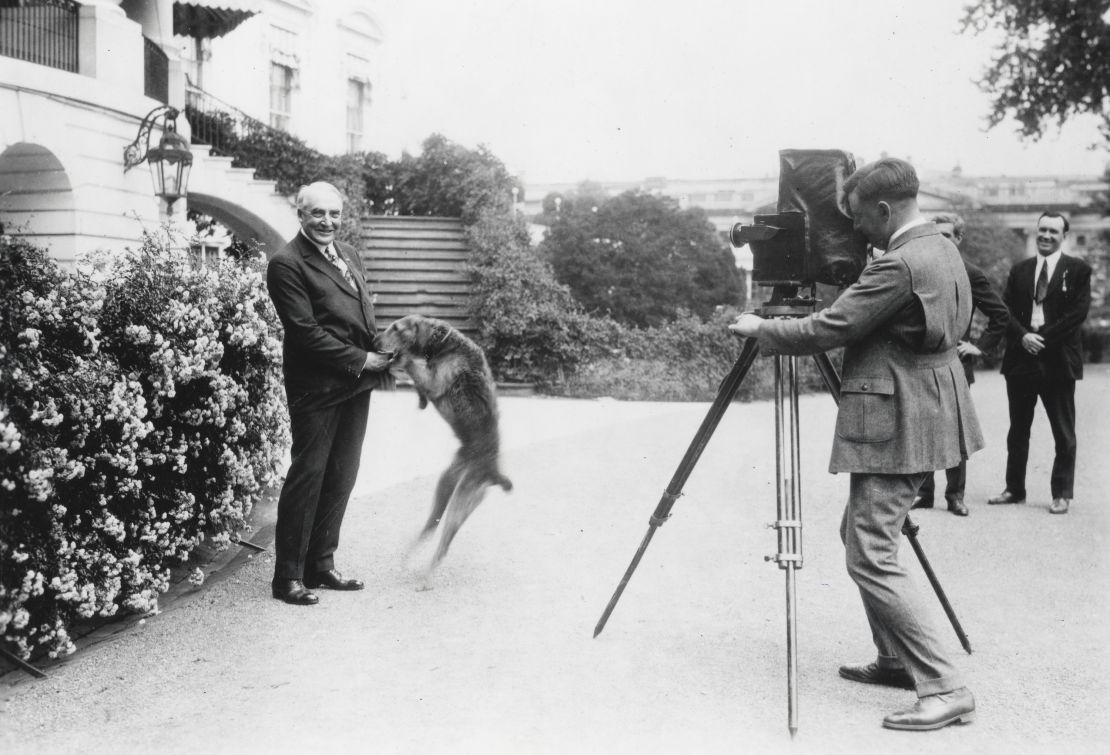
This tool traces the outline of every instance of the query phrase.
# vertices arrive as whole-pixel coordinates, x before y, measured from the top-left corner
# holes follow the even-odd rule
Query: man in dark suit
[[[268,291],[284,328],[283,369],[292,437],[291,464],[279,496],[275,537],[275,568],[272,586],[273,597],[291,604],[312,605],[319,601],[311,589],[362,590],[363,582],[343,577],[333,563],[344,513],[357,476],[368,415],[371,389],[388,385],[389,356],[375,351],[376,325],[361,258],[355,249],[334,239],[343,219],[343,198],[332,184],[318,182],[301,188],[295,201],[302,230],[268,262],[267,276]]]
[[[773,351],[785,354],[811,354],[845,346],[840,400],[829,472],[850,472],[850,493],[840,529],[849,573],[859,589],[878,653],[874,663],[841,666],[840,676],[858,682],[917,690],[918,701],[912,708],[887,715],[882,724],[889,729],[929,730],[974,719],[975,702],[943,644],[916,585],[898,557],[902,526],[925,475],[955,465],[982,446],[982,437],[956,347],[972,316],[970,285],[959,253],[920,213],[917,203],[918,180],[912,165],[893,157],[863,166],[847,179],[843,188],[857,230],[885,254],[867,266],[856,283],[846,289],[829,307],[801,319],[766,319],[743,313],[729,328],[745,337],[757,337]]]
[[[1049,511],[1054,514],[1067,514],[1072,500],[1077,443],[1075,432],[1075,383],[1084,374],[1080,331],[1089,311],[1091,267],[1084,261],[1061,252],[1070,226],[1066,217],[1054,212],[1044,212],[1037,221],[1037,255],[1012,266],[1003,298],[1012,315],[1008,330],[1007,347],[1001,370],[1006,379],[1010,421],[1007,444],[1006,490],[987,501],[991,504],[1023,503],[1026,498],[1026,470],[1031,426],[1038,397],[1044,406],[1055,442],[1055,456],[1050,481],[1052,500]]]
[[[1009,320],[1009,311],[983,271],[964,258],[964,264],[971,286],[973,307],[987,317],[987,325],[975,344],[970,339],[970,328],[956,347],[969,385],[974,382],[974,362],[985,350],[992,351],[1004,338]],[[964,499],[966,483],[966,461],[961,460],[959,464],[946,470],[946,486],[944,495],[948,510],[958,516],[968,516],[969,510]],[[948,239],[959,248],[962,241],[965,222],[960,215],[953,213],[936,214],[932,219],[941,235]],[[935,489],[934,475],[928,475],[912,505],[912,509],[933,508]]]

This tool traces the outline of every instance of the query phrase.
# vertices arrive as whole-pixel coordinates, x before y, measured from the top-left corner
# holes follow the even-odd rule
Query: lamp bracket
[[[167,105],[162,105],[149,112],[142,120],[135,140],[124,148],[124,173],[140,164],[145,160],[149,149],[149,143],[150,133],[160,117],[170,121],[176,121],[179,111],[174,107]]]

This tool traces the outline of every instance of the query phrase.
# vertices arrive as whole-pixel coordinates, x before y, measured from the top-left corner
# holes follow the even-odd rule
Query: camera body
[[[752,281],[764,286],[812,286],[819,283],[841,286],[855,282],[867,262],[868,245],[866,239],[854,230],[843,191],[843,183],[855,170],[855,160],[851,154],[840,150],[804,150],[788,149],[780,151],[780,171],[777,213],[756,214],[752,225],[735,224],[730,234],[731,241],[737,247],[750,244],[753,256]]]

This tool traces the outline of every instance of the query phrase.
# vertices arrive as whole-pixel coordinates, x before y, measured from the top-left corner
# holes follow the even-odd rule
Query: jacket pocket
[[[894,381],[890,378],[853,377],[844,379],[841,386],[841,396],[836,428],[837,437],[853,442],[876,443],[890,440],[896,432],[896,406]]]

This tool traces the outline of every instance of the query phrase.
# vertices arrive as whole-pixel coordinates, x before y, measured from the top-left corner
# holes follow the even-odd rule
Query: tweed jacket
[[[1087,317],[1091,298],[1091,267],[1082,259],[1062,254],[1050,280],[1043,306],[1045,324],[1038,332],[1044,339],[1045,347],[1038,356],[1030,354],[1021,345],[1022,336],[1030,332],[1036,269],[1036,257],[1023,260],[1011,268],[1003,298],[1012,315],[1007,332],[1007,348],[1003,358],[1001,372],[1007,376],[1042,376],[1051,379],[1081,379],[1083,375],[1083,356],[1080,330]]]
[[[828,308],[804,318],[766,320],[759,338],[770,350],[788,354],[811,354],[845,346],[840,401],[829,471],[903,475],[952,467],[982,447],[983,441],[964,372],[955,347],[968,328],[972,313],[972,294],[964,264],[955,246],[938,233],[933,223],[911,227],[894,240],[886,254],[868,266],[855,284],[846,289]]]
[[[377,330],[361,258],[351,246],[336,241],[334,245],[355,279],[357,291],[348,284],[339,270],[329,262],[303,233],[299,234],[271,258],[267,267],[268,290],[284,329],[283,352],[283,373],[291,412],[334,405],[362,391],[382,386],[385,373],[363,371],[366,356],[374,347]]]

